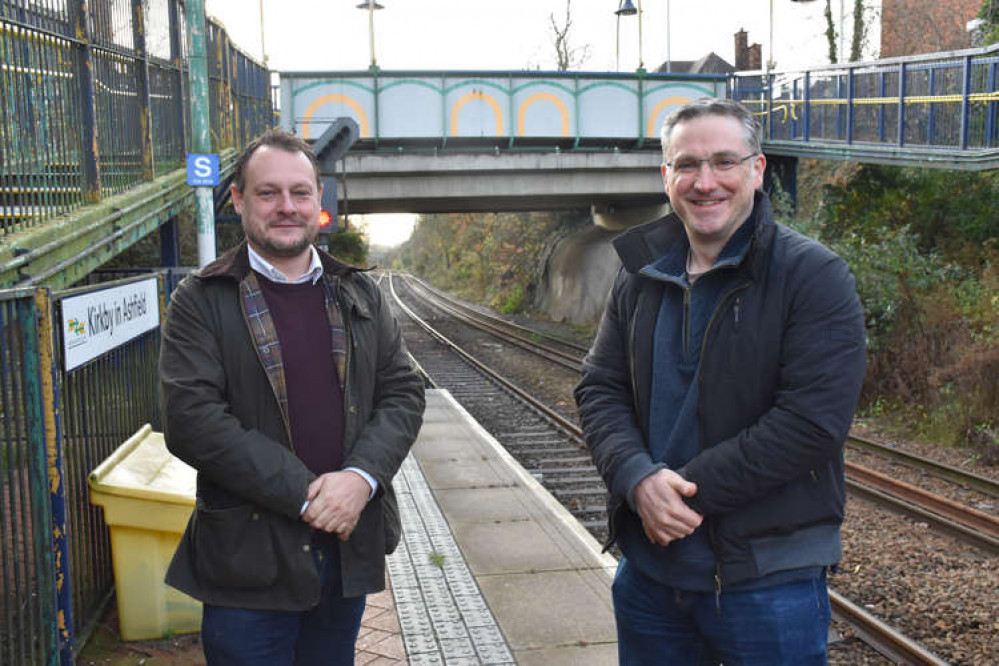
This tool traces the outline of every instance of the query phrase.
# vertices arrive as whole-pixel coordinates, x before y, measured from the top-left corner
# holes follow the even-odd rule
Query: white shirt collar
[[[317,251],[314,246],[310,246],[310,263],[306,272],[295,280],[289,280],[286,274],[274,266],[255,251],[252,246],[248,244],[249,263],[252,269],[275,283],[300,284],[310,281],[315,284],[323,274],[323,268]]]

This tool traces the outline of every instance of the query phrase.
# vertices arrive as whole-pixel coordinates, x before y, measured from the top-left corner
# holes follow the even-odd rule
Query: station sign
[[[187,154],[187,184],[190,186],[201,186],[216,187],[220,182],[220,162],[218,154]]]
[[[157,278],[132,282],[122,286],[98,290],[64,298],[61,302],[64,369],[68,372],[158,327],[160,322]]]

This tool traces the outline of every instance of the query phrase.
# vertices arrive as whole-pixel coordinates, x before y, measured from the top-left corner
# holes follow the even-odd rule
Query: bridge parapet
[[[771,154],[826,158],[853,159],[867,162],[975,170],[999,168],[999,44],[986,48],[894,58],[871,62],[846,63],[793,71],[740,73],[732,77],[732,96],[756,111],[764,126],[765,150]]]
[[[727,79],[719,75],[654,74],[641,71],[630,74],[520,71],[382,71],[377,69],[357,72],[281,72],[281,125],[307,139],[315,139],[338,117],[351,117],[360,125],[361,149],[418,145],[449,149],[485,146],[505,150],[529,149],[557,146],[561,149],[656,146],[661,122],[672,109],[695,98],[727,95]]]

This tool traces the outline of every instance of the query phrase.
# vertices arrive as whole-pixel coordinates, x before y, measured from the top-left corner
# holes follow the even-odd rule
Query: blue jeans
[[[343,597],[339,569],[339,553],[336,544],[327,543],[320,545],[314,544],[312,551],[320,576],[322,591],[319,605],[307,611],[275,611],[232,608],[205,604],[202,623],[202,643],[207,662],[211,666],[353,666],[355,646],[367,597]]]
[[[830,610],[825,574],[813,579],[742,592],[723,592],[717,598],[714,592],[691,592],[669,587],[647,577],[622,558],[612,587],[618,638],[619,662],[623,665],[715,666],[720,663],[729,666],[825,665]]]

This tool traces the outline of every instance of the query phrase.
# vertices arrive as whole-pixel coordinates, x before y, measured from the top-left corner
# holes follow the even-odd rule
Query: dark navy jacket
[[[698,376],[700,453],[677,472],[699,486],[688,504],[702,515],[718,565],[718,585],[731,585],[789,569],[836,564],[841,554],[839,532],[844,506],[843,447],[856,405],[865,368],[864,318],[850,270],[840,258],[818,243],[773,222],[767,197],[757,192],[754,209],[755,231],[749,252],[712,315],[705,333]],[[663,283],[639,274],[640,269],[664,254],[673,243],[686,243],[682,221],[672,215],[622,233],[614,242],[622,263],[576,393],[586,442],[610,492],[608,508],[612,541],[619,520],[640,521],[631,504],[637,483],[660,468],[649,455],[648,432],[654,334]]]

